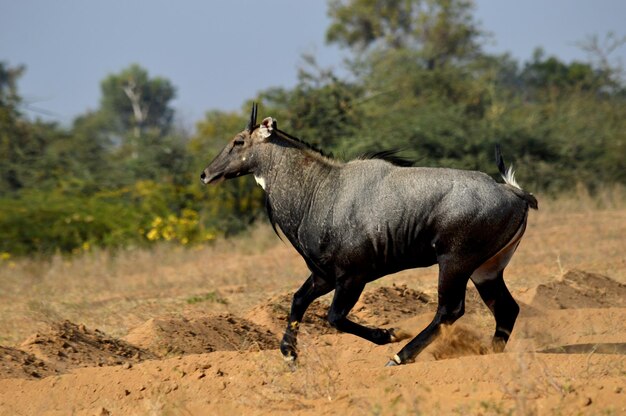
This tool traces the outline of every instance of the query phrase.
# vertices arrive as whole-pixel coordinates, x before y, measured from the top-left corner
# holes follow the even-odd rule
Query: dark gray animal
[[[503,272],[520,242],[526,227],[529,208],[537,209],[537,199],[517,185],[512,169],[506,170],[500,151],[496,148],[497,165],[506,183],[500,184],[482,172],[437,168],[401,167],[380,159],[356,160],[344,163],[325,156],[302,141],[278,129],[275,120],[269,117],[256,125],[257,106],[253,105],[250,121],[246,129],[235,136],[203,172],[200,179],[207,184],[252,173],[266,193],[269,217],[273,226],[278,225],[286,237],[305,260],[311,274],[294,296],[287,328],[279,348],[286,359],[294,361],[297,356],[297,338],[298,326],[311,301],[335,289],[327,320],[338,330],[354,334],[377,344],[384,344],[400,340],[393,329],[370,328],[349,320],[347,316],[363,291],[365,284],[388,274],[411,268],[439,265],[438,306],[433,321],[393,357],[388,365],[408,363],[435,338],[441,324],[451,324],[463,315],[467,281],[471,279],[494,316],[497,323],[492,345],[499,351],[503,349],[512,331],[519,309],[504,283]]]

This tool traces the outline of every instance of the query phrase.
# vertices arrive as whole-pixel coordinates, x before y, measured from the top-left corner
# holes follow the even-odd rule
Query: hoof
[[[297,357],[297,353],[296,349],[294,345],[283,342],[280,345],[280,350],[282,354],[285,361],[289,362],[293,362],[295,361]]]
[[[411,335],[407,332],[402,330],[398,330],[391,328],[387,330],[389,334],[390,338],[390,342],[392,342],[392,343],[401,341],[405,339],[411,338]]]
[[[295,372],[297,368],[296,360],[296,356],[294,355],[283,355],[283,358],[288,368],[291,372]]]
[[[502,353],[504,350],[506,346],[507,341],[500,337],[494,337],[492,341],[492,347],[494,352],[497,353]]]
[[[387,367],[398,366],[402,364],[402,362],[399,356],[397,354],[392,357],[392,359],[384,366]]]

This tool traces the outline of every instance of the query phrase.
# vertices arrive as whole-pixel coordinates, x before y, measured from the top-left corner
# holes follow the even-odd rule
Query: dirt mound
[[[435,306],[429,296],[419,291],[409,288],[405,285],[394,286],[388,287],[381,287],[364,291],[364,292],[348,317],[352,320],[370,326],[376,326],[385,325],[423,313],[434,311]],[[289,293],[272,297],[262,304],[250,310],[246,317],[257,324],[268,328],[277,335],[282,335],[286,326],[293,295]],[[329,305],[327,300],[323,299],[314,301],[306,311],[300,331],[314,335],[337,334],[336,330],[330,326],[327,320]]]
[[[430,297],[422,292],[409,288],[405,285],[384,286],[365,291],[353,309],[353,315],[370,325],[385,325],[423,313],[434,312],[436,305]]]
[[[271,298],[264,302],[260,305],[253,308],[246,314],[246,318],[259,325],[268,328],[276,335],[281,336],[286,328],[287,320],[291,306],[293,293],[279,295]],[[329,303],[322,300],[315,300],[308,308],[303,319],[303,325],[300,325],[300,332],[316,335],[329,334],[338,332],[327,322],[327,316]]]
[[[577,270],[573,270],[566,273],[561,280],[539,285],[532,300],[531,305],[547,309],[567,309],[621,307],[626,307],[626,286],[606,276]]]
[[[62,372],[79,367],[87,367],[111,365],[117,365],[125,363],[135,363],[154,356],[148,352],[129,344],[124,341],[110,337],[97,329],[91,330],[82,325],[78,325],[68,321],[55,324],[47,333],[36,333],[23,342],[21,346],[24,351],[31,354],[47,363]]]
[[[0,346],[0,379],[7,378],[40,378],[58,374],[58,370],[49,364],[29,353],[13,348]]]
[[[620,323],[626,322],[626,308],[577,308],[579,309],[549,310],[543,310],[541,314],[534,316],[521,317],[517,323],[507,346],[507,351],[511,352],[530,351],[556,351],[562,348],[572,352],[572,345],[597,345],[611,343],[615,344],[622,343],[626,340],[626,326]]]
[[[246,319],[240,318],[230,314],[221,314],[219,315],[196,318],[164,317],[150,319],[142,325],[134,329],[125,337],[126,341],[150,351],[159,356],[195,354],[217,351],[233,351],[274,349],[278,348],[278,341],[275,335],[268,330]]]

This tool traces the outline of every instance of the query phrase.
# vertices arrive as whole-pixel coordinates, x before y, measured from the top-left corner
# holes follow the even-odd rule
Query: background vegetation
[[[79,115],[69,127],[25,118],[17,85],[25,67],[0,61],[0,263],[13,255],[82,251],[97,247],[127,247],[170,241],[185,245],[204,242],[241,231],[263,215],[263,194],[250,178],[237,179],[215,187],[201,187],[198,174],[229,139],[244,127],[252,99],[260,103],[261,115],[274,115],[283,129],[346,160],[367,151],[397,148],[421,165],[469,168],[495,173],[492,154],[495,142],[501,143],[509,163],[514,158],[520,181],[529,191],[555,194],[582,187],[592,194],[606,184],[626,185],[626,85],[619,68],[611,64],[610,53],[624,42],[610,34],[604,39],[588,38],[580,45],[590,53],[587,62],[564,62],[539,49],[526,62],[518,62],[507,55],[490,55],[482,49],[488,38],[474,18],[471,1],[461,0],[331,0],[328,7],[332,22],[327,31],[327,42],[344,46],[350,76],[342,78],[332,71],[317,66],[313,57],[304,57],[308,65],[299,71],[299,82],[293,89],[275,88],[260,92],[242,105],[242,112],[208,111],[193,135],[175,126],[172,104],[177,88],[166,79],[151,76],[140,66],[134,64],[102,80],[99,110]]]

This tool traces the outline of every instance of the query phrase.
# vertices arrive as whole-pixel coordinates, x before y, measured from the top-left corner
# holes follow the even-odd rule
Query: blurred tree
[[[467,168],[493,172],[493,143],[502,142],[521,164],[520,179],[536,189],[563,190],[582,182],[593,188],[604,182],[623,181],[624,151],[624,84],[606,57],[622,41],[613,36],[601,47],[595,37],[588,41],[585,48],[596,56],[597,64],[582,62],[565,63],[538,50],[531,61],[521,67],[508,56],[493,56],[482,53],[480,41],[484,34],[472,14],[473,2],[463,0],[408,0],[404,1],[352,0],[331,0],[329,4],[330,25],[326,41],[350,48],[355,53],[350,63],[360,98],[351,102],[351,112],[359,114],[364,122],[353,137],[342,141],[343,151],[353,156],[366,149],[400,148],[408,156],[425,165]]]
[[[53,157],[50,153],[50,145],[64,135],[55,123],[31,122],[24,118],[19,110],[22,100],[18,93],[17,82],[25,70],[25,66],[11,67],[7,64],[0,62],[0,194],[12,193],[21,189],[35,186],[48,187],[53,184],[55,175]]]
[[[543,92],[552,93],[563,92],[570,89],[601,92],[604,87],[608,87],[613,82],[604,76],[599,70],[593,68],[591,64],[574,61],[568,64],[563,62],[554,56],[546,57],[542,48],[536,48],[533,54],[532,60],[526,64],[520,76],[523,81],[527,86]]]
[[[22,152],[20,148],[20,144],[17,139],[24,134],[24,127],[20,122],[21,115],[18,110],[21,99],[17,92],[17,81],[24,71],[24,66],[10,67],[8,63],[0,62],[0,193],[18,189],[23,186],[20,176],[18,162],[19,156]]]
[[[127,185],[137,180],[152,180],[169,181],[180,184],[188,180],[188,165],[190,161],[186,146],[187,136],[181,131],[174,131],[173,126],[174,111],[170,102],[175,96],[175,88],[167,79],[159,77],[150,77],[147,71],[138,65],[134,64],[116,74],[109,75],[101,83],[102,94],[100,111],[97,117],[100,122],[90,124],[91,134],[108,135],[109,140],[113,145],[111,152],[114,163],[120,168],[111,176],[119,184]],[[103,120],[108,120],[108,125],[99,123]]]
[[[161,136],[153,134],[145,134],[142,138],[142,151],[135,157],[128,159],[122,161],[124,167],[128,169],[128,179],[132,182],[139,180],[150,180],[181,185],[188,184],[192,177],[195,178],[196,175],[191,175],[190,169],[191,157],[187,149],[187,138],[182,134],[178,132],[173,132],[165,136]]]
[[[420,56],[427,68],[431,70],[459,60],[471,59],[480,53],[480,45],[479,40],[484,34],[479,28],[472,14],[474,2],[467,0],[330,0],[328,13],[332,20],[326,34],[327,42],[351,48],[356,52],[362,52],[377,46],[383,49],[401,49],[406,48],[420,51]]]
[[[342,80],[334,74],[332,70],[320,68],[312,56],[302,56],[305,66],[299,69],[298,76],[298,83],[293,89],[275,88],[268,89],[260,94],[264,114],[270,114],[277,119],[280,128],[301,139],[330,152],[338,149],[340,143],[348,137],[352,137],[356,133],[356,128],[360,123],[360,118],[355,103],[360,97],[360,88],[354,83]]]
[[[605,83],[610,86],[609,92],[621,94],[625,94],[624,73],[623,63],[611,56],[617,50],[626,44],[626,36],[618,36],[613,32],[608,32],[602,41],[597,34],[591,35],[582,41],[577,45],[588,54],[591,65],[596,68],[599,75],[605,79]]]
[[[490,105],[495,74],[493,62],[489,63],[482,54],[479,41],[484,34],[473,16],[473,2],[465,0],[400,0],[391,2],[375,0],[330,0],[329,12],[332,22],[327,32],[327,41],[351,48],[355,53],[351,66],[360,95],[351,111],[367,121],[358,132],[358,139],[342,145],[341,151],[353,156],[366,150],[381,150],[387,148],[404,149],[406,155],[427,164],[449,160],[455,161],[454,166],[476,168],[476,163],[458,162],[474,149],[476,140],[468,133],[477,129],[474,124],[482,118]]]
[[[74,165],[74,175],[83,179],[88,184],[100,189],[114,187],[118,182],[117,178],[123,173],[114,168],[115,159],[111,156],[114,145],[111,139],[109,122],[100,110],[86,113],[75,118],[71,131],[71,139],[60,145],[57,151],[61,152],[65,160],[64,164],[70,166]]]
[[[170,105],[171,100],[175,97],[175,89],[169,80],[160,77],[150,78],[147,71],[135,63],[117,74],[111,74],[101,82],[102,95],[101,100],[101,111],[109,117],[117,134],[131,141],[130,149],[132,156],[136,158],[142,145],[141,138],[146,133],[158,136],[165,136],[170,130],[174,112]]]
[[[12,108],[16,112],[17,105],[21,102],[21,98],[17,92],[17,81],[23,74],[25,70],[25,66],[21,65],[16,67],[10,67],[8,63],[0,61],[0,109]]]

